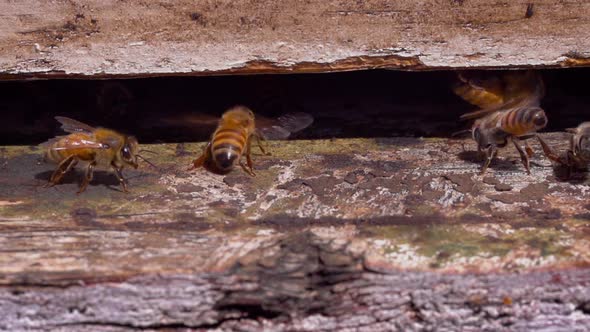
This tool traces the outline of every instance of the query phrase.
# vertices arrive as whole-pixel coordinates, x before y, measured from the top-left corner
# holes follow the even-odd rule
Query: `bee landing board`
[[[214,175],[203,170],[185,171],[204,144],[169,144],[144,146],[157,153],[151,159],[162,171],[141,166],[138,170],[125,171],[131,193],[120,193],[117,179],[111,174],[98,171],[85,194],[75,195],[80,174],[68,174],[58,187],[42,188],[53,170],[52,165],[36,164],[41,151],[27,147],[0,148],[0,317],[0,330],[16,331],[52,328],[64,331],[125,331],[167,328],[281,330],[460,330],[570,330],[589,325],[590,197],[587,180],[557,181],[547,160],[539,156],[538,146],[531,175],[525,173],[514,149],[504,149],[485,177],[479,176],[471,140],[388,138],[269,142],[270,155],[253,155],[257,177],[250,177],[239,169],[227,175]],[[565,134],[547,134],[547,142],[560,150],[568,147]]]
[[[490,67],[552,67],[587,66],[590,62],[587,14],[590,10],[590,2],[583,0],[561,1],[525,1],[449,0],[355,1],[319,0],[213,1],[199,2],[184,0],[171,2],[131,1],[60,1],[49,3],[26,1],[0,1],[0,76],[6,79],[34,76],[45,77],[93,77],[254,73],[315,72],[384,68],[423,70],[443,68]]]

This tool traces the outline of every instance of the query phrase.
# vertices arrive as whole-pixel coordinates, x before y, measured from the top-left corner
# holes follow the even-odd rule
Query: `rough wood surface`
[[[153,160],[161,168],[159,172],[146,167],[129,172],[131,194],[120,193],[114,175],[98,172],[93,184],[82,196],[75,193],[80,174],[71,174],[62,185],[50,189],[43,186],[53,167],[37,162],[40,150],[27,147],[7,147],[0,149],[0,328],[12,331],[54,328],[59,331],[91,330],[109,331],[177,329],[260,330],[490,330],[525,331],[542,328],[559,331],[584,331],[590,324],[590,213],[588,181],[583,173],[566,182],[558,180],[551,165],[537,154],[531,176],[524,173],[515,152],[506,148],[485,177],[477,174],[479,163],[474,160],[473,143],[468,140],[391,138],[270,142],[271,156],[253,156],[258,177],[252,178],[237,170],[227,175],[215,175],[201,170],[188,174],[186,168],[202,144],[148,146],[159,153]],[[564,134],[546,134],[549,143],[564,149],[566,142]]]
[[[247,0],[181,1],[41,1],[0,1],[0,72],[3,78],[79,76],[86,77],[164,75],[194,75],[226,73],[301,72],[336,71],[373,68],[425,69],[474,67],[585,66],[589,65],[590,49],[589,22],[590,2],[583,0],[559,1],[492,1],[482,0],[462,1],[411,0],[395,1],[373,0],[356,1],[316,0],[309,1],[283,0],[251,1]]]
[[[55,288],[24,287],[0,290],[0,311],[3,315],[0,328],[9,331],[53,328],[61,331],[92,330],[101,331],[146,329],[185,328],[250,331],[419,331],[528,331],[542,329],[554,331],[585,331],[590,325],[590,304],[589,269],[504,275],[495,273],[483,275],[449,275],[424,272],[374,270],[352,249],[345,245],[323,240],[305,232],[274,243],[267,247],[253,251],[227,273],[192,275],[162,275],[132,278],[118,283],[106,283]]]

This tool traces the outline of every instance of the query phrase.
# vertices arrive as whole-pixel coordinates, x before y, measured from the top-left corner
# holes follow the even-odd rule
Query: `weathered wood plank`
[[[349,246],[319,239],[316,235],[304,234],[290,237],[253,252],[229,272],[195,275],[157,275],[133,278],[121,282],[71,286],[66,288],[38,287],[0,288],[0,311],[3,315],[0,328],[7,331],[56,329],[60,331],[113,331],[175,329],[184,328],[253,331],[300,331],[453,330],[526,331],[540,329],[556,331],[582,331],[590,325],[589,306],[590,302],[589,269],[513,274],[440,274],[429,272],[401,271],[393,270],[376,272]]]
[[[92,1],[88,0],[43,2],[29,0],[20,2],[0,1],[0,73],[4,79],[29,76],[48,77],[84,77],[170,75],[195,75],[228,73],[305,72],[336,71],[372,68],[425,69],[477,67],[584,66],[589,65],[590,49],[589,22],[590,2],[583,0],[561,1],[486,1],[482,0],[464,1],[409,0],[399,1],[368,0],[362,1],[245,1],[125,1]]]
[[[340,228],[344,237],[360,236],[387,258],[389,264],[403,268],[449,271],[491,271],[550,266],[574,266],[588,262],[588,216],[590,212],[588,184],[584,174],[579,174],[569,182],[558,181],[549,162],[538,153],[533,160],[532,175],[526,175],[515,151],[506,148],[492,165],[490,173],[483,177],[478,174],[480,164],[476,159],[471,140],[388,138],[270,142],[271,156],[256,155],[254,159],[257,175],[254,179],[239,169],[225,176],[203,171],[186,172],[188,165],[203,145],[190,143],[180,150],[173,145],[152,145],[147,148],[160,153],[153,159],[162,170],[157,171],[146,166],[137,171],[128,171],[131,193],[122,195],[114,175],[98,171],[87,193],[75,195],[81,174],[69,174],[62,185],[51,188],[43,187],[54,166],[37,162],[40,151],[22,147],[7,147],[2,150],[3,160],[0,181],[0,227],[2,246],[8,251],[0,256],[0,282],[7,284],[35,279],[38,283],[58,281],[69,273],[83,280],[121,279],[138,274],[172,270],[190,273],[225,269],[235,263],[236,257],[284,233],[297,232],[307,227]],[[567,141],[564,134],[548,135],[549,143],[564,149]],[[149,254],[135,248],[153,248]],[[124,264],[131,259],[136,264]]]
[[[151,145],[159,172],[147,167],[129,172],[131,194],[120,193],[115,176],[98,172],[95,181],[83,195],[75,195],[78,176],[68,176],[62,186],[43,188],[52,166],[37,163],[40,151],[26,147],[5,147],[0,150],[0,315],[0,330],[36,329],[122,331],[134,329],[201,328],[260,330],[428,330],[433,328],[455,330],[528,330],[540,328],[568,331],[585,329],[590,323],[590,261],[588,180],[580,173],[569,182],[557,180],[549,163],[537,153],[531,175],[526,175],[515,152],[507,148],[484,177],[477,174],[479,163],[474,160],[473,143],[468,140],[391,138],[270,142],[272,156],[254,156],[257,177],[250,178],[239,169],[225,176],[199,171],[189,173],[185,170],[202,144],[187,144],[184,150],[172,145]],[[546,134],[549,143],[563,149],[566,142],[564,134]]]

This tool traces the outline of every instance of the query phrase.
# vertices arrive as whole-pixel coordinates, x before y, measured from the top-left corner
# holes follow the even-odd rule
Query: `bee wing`
[[[464,120],[469,119],[475,119],[480,118],[497,111],[509,109],[510,109],[519,105],[514,105],[514,104],[513,100],[512,102],[508,102],[497,106],[483,109],[471,112],[461,115],[460,119]]]
[[[470,119],[479,118],[491,113],[502,110],[505,110],[522,107],[538,107],[545,91],[543,82],[541,76],[535,72],[529,71],[524,74],[506,75],[505,79],[507,83],[506,100],[505,102],[462,115],[460,119]]]
[[[309,114],[301,112],[296,113],[289,113],[281,116],[277,119],[281,124],[282,127],[293,133],[300,131],[306,128],[312,124],[314,120],[312,116]]]
[[[257,131],[264,139],[271,140],[280,140],[287,139],[291,134],[291,132],[279,126],[268,126],[270,127],[266,127],[258,128]]]
[[[48,148],[50,147],[58,141],[66,137],[67,136],[57,136],[53,138],[52,138],[47,141],[40,144],[39,145],[40,148]]]
[[[541,98],[544,96],[545,90],[544,83],[539,73],[532,71],[525,71],[527,72],[521,73],[506,74],[505,79],[507,88],[506,94],[507,99],[514,100],[518,103],[518,106],[539,106]]]
[[[62,129],[67,132],[71,133],[80,132],[91,133],[96,129],[92,127],[79,121],[67,117],[57,116],[56,115],[55,119],[62,124]]]
[[[85,140],[79,140],[75,141],[71,140],[73,141],[68,141],[65,145],[58,147],[54,147],[51,149],[56,150],[60,150],[81,149],[108,149],[109,145],[102,143],[93,141]]]
[[[458,72],[458,80],[452,87],[454,93],[471,104],[483,108],[488,108],[497,106],[504,103],[504,85],[501,79],[497,75],[485,77],[479,75],[469,74],[465,72]]]
[[[263,118],[257,119],[257,131],[264,139],[275,140],[287,139],[292,134],[306,128],[312,124],[314,119],[310,114],[300,112],[296,113],[288,113],[275,119],[271,119]]]
[[[72,139],[67,136],[57,136],[41,144],[40,146],[46,148],[50,148],[53,150],[60,150],[83,149],[108,149],[109,145],[85,138],[79,139]],[[55,142],[61,141],[60,145],[55,147]]]
[[[219,117],[201,112],[192,112],[176,113],[163,116],[161,115],[148,115],[141,121],[144,127],[184,127],[197,128],[205,126],[214,127],[218,124]]]

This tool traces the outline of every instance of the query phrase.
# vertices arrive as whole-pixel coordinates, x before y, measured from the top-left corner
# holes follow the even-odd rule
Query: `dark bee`
[[[551,160],[561,166],[565,167],[567,171],[566,177],[569,178],[571,176],[571,172],[575,170],[587,171],[590,160],[590,122],[584,122],[575,128],[567,129],[568,132],[572,134],[570,138],[570,148],[562,154],[557,154],[541,137],[537,135],[537,137],[543,149],[545,155]]]

